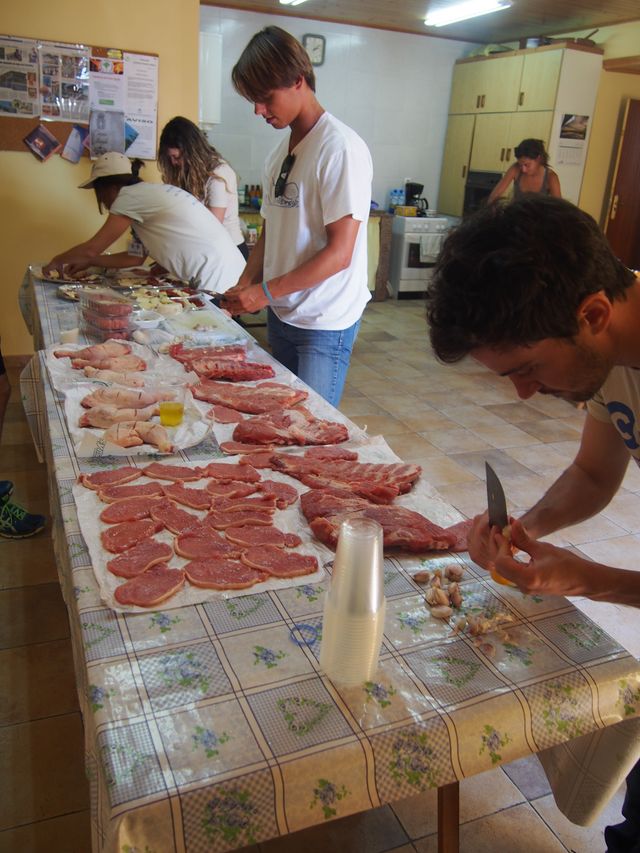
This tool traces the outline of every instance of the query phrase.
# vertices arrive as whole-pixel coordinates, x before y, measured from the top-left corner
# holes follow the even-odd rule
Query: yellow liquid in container
[[[184,405],[182,402],[170,401],[163,401],[159,403],[160,415],[160,421],[163,426],[177,426],[182,423],[184,415]]]

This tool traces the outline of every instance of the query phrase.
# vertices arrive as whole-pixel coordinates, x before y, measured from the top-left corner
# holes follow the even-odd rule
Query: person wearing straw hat
[[[44,268],[45,275],[54,270],[72,275],[94,264],[111,270],[139,265],[148,255],[178,279],[196,284],[199,288],[215,293],[222,293],[236,283],[246,263],[223,226],[204,205],[188,192],[172,185],[143,182],[138,173],[143,163],[139,160],[130,161],[123,153],[109,152],[100,156],[93,164],[90,178],[79,187],[94,190],[100,211],[106,206],[109,214],[103,226],[89,239],[55,256]],[[127,251],[105,254],[106,250],[130,229],[142,248],[142,256]]]

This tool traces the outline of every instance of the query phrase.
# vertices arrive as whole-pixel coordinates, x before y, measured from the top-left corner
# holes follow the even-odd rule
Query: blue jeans
[[[626,778],[627,789],[621,815],[626,819],[619,824],[612,826],[607,826],[604,831],[604,836],[607,847],[607,853],[640,853],[640,761],[638,761]]]
[[[359,330],[360,320],[345,330],[316,330],[299,328],[282,322],[269,307],[268,312],[268,339],[274,358],[290,370],[331,404],[337,406],[340,401],[350,361],[351,353]]]

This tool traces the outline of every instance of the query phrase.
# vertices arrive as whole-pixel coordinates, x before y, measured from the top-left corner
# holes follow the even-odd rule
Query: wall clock
[[[313,34],[305,34],[302,38],[302,43],[308,54],[312,65],[315,66],[319,66],[323,64],[325,56],[326,41],[324,36]]]

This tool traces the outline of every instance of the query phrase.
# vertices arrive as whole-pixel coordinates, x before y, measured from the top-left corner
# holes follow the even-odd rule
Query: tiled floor
[[[574,457],[583,414],[567,404],[547,397],[520,402],[508,381],[492,376],[470,360],[455,367],[440,365],[428,354],[423,309],[418,301],[372,303],[366,310],[340,409],[372,434],[382,433],[400,457],[422,464],[426,476],[445,499],[469,516],[481,510],[485,501],[483,463],[488,458],[503,480],[514,510],[527,508]],[[66,611],[60,595],[50,539],[47,533],[23,542],[0,541],[0,850],[15,853],[89,853],[88,791],[82,763],[82,723],[77,702]],[[461,850],[465,853],[561,853],[601,853],[603,826],[620,820],[621,790],[591,828],[572,826],[557,810],[539,762],[534,758],[512,763],[461,783]],[[260,845],[264,853],[314,853],[332,848],[357,853],[377,853],[382,850],[436,852],[436,796],[433,792]],[[606,548],[607,560],[622,565],[636,557],[640,532],[640,471],[635,466],[627,473],[620,496],[597,518],[555,536],[555,541],[577,546],[595,559]],[[17,392],[13,393],[0,450],[0,477],[14,479],[17,498],[35,512],[46,512],[46,478],[33,453]],[[17,373],[11,372],[12,382],[17,389]],[[253,330],[261,338],[264,329]]]

